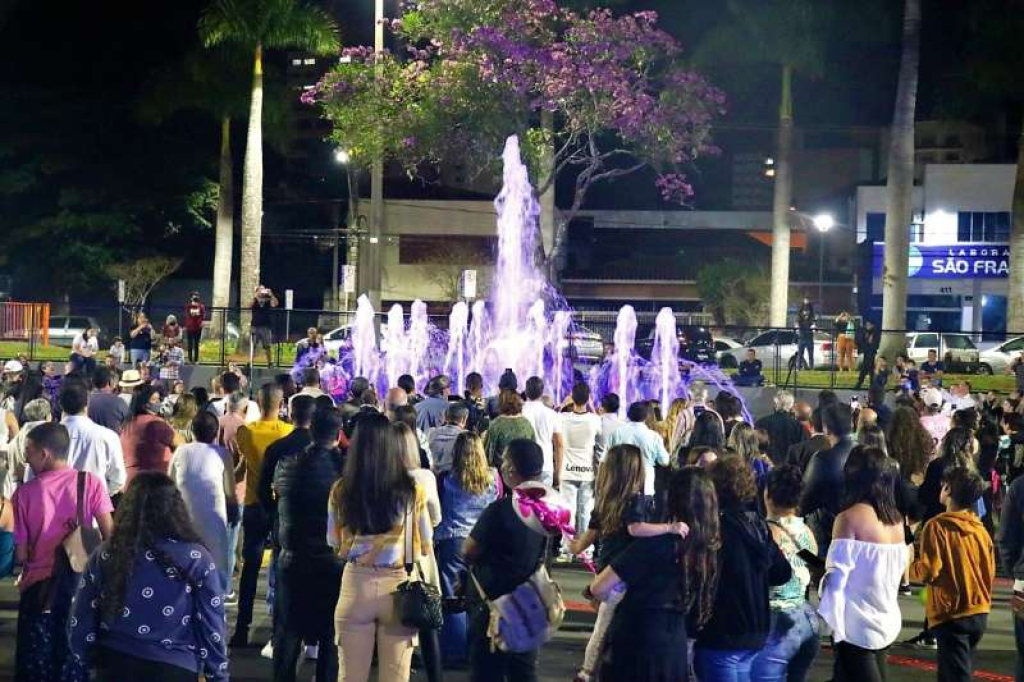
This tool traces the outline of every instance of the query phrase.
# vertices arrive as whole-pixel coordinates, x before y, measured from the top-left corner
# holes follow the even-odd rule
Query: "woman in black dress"
[[[600,666],[600,679],[645,682],[685,682],[689,678],[687,628],[688,621],[699,629],[710,618],[718,577],[717,555],[720,545],[718,505],[713,485],[705,470],[688,466],[676,473],[669,484],[666,512],[667,520],[684,522],[690,528],[686,538],[669,534],[635,540],[594,579],[590,590],[598,599],[606,599],[625,587],[625,594],[617,607],[606,638]]]

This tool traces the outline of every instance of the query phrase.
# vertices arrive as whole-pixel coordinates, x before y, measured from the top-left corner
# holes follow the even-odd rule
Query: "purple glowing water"
[[[625,305],[620,309],[617,319],[614,337],[614,360],[616,383],[620,400],[620,416],[625,417],[626,409],[635,395],[637,387],[634,379],[635,355],[634,351],[637,322],[635,311],[631,305]]]
[[[352,363],[354,375],[368,378],[372,385],[376,383],[378,373],[380,357],[377,347],[376,334],[376,317],[374,309],[368,297],[364,294],[358,298],[354,329],[352,335]]]
[[[409,362],[405,328],[404,310],[401,304],[396,303],[390,309],[387,316],[387,327],[385,336],[386,368],[389,386],[396,386],[398,377],[408,371]]]
[[[667,416],[671,402],[677,397],[681,381],[679,367],[679,343],[677,335],[676,319],[671,308],[663,307],[659,312],[655,321],[655,334],[651,357],[651,361],[655,366],[659,386],[658,395],[661,405],[663,415]]]
[[[445,374],[454,379],[454,385],[456,392],[460,395],[464,393],[466,339],[468,328],[469,310],[466,302],[459,302],[454,305],[449,317],[448,342],[448,347],[445,360]]]
[[[413,376],[418,390],[422,390],[432,373],[428,363],[428,358],[431,340],[431,333],[426,304],[422,300],[417,299],[412,302],[407,340],[409,364],[409,373]]]

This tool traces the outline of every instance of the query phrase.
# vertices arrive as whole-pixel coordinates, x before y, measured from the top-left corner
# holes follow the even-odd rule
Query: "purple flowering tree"
[[[540,196],[549,192],[559,177],[574,178],[573,204],[560,215],[546,259],[555,263],[564,243],[565,228],[595,186],[649,168],[655,172],[657,188],[666,200],[684,204],[693,193],[684,171],[701,155],[716,151],[710,142],[711,123],[724,109],[724,95],[682,64],[680,44],[657,26],[656,13],[642,12],[617,16],[605,8],[579,13],[559,6],[554,0],[413,0],[400,20],[389,21],[403,53],[376,55],[368,48],[345,49],[342,61],[302,98],[304,102],[320,104],[333,127],[332,141],[349,152],[354,164],[366,166],[377,156],[402,164],[411,176],[425,177],[427,168],[455,159],[475,173],[493,169],[506,136],[519,134]]]

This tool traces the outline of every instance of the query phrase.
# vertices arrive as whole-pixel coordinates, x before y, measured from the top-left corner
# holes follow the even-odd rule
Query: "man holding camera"
[[[253,353],[259,346],[265,350],[268,366],[272,365],[272,352],[273,336],[271,310],[279,306],[279,302],[272,290],[260,284],[256,289],[251,306],[251,336]]]
[[[187,363],[194,364],[199,363],[200,342],[206,311],[205,305],[202,303],[198,292],[192,291],[185,307],[184,324],[186,343]]]

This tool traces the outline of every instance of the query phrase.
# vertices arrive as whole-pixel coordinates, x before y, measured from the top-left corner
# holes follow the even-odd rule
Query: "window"
[[[295,58],[291,60],[291,65],[294,66],[298,66],[302,65],[302,60],[298,58]]]
[[[951,134],[946,137],[945,147],[960,147],[962,143],[959,135],[955,134]]]
[[[920,139],[919,147],[924,148],[933,148],[937,146],[937,138],[933,135],[923,135]]]
[[[943,343],[945,347],[949,349],[966,350],[973,350],[975,347],[972,341],[968,337],[961,335],[943,335]]]
[[[792,345],[796,343],[796,336],[794,332],[790,331],[783,331],[777,333],[777,341],[778,345]]]
[[[943,161],[950,163],[960,163],[960,154],[957,152],[947,152],[944,156]]]
[[[750,344],[751,347],[762,347],[774,345],[775,341],[775,332],[766,332],[755,337]]]
[[[957,239],[961,242],[1004,242],[1009,239],[1011,218],[1010,212],[959,212],[958,217],[958,224]]]
[[[50,317],[50,328],[62,328],[66,327],[68,321],[66,317]]]
[[[916,348],[922,348],[926,349],[933,348],[937,348],[938,344],[938,334],[932,333],[918,335],[913,346]]]
[[[1001,351],[1005,353],[1016,352],[1024,350],[1024,338],[1019,338],[1002,345]]]
[[[438,235],[407,235],[399,239],[399,264],[430,264],[442,266],[483,265],[493,264],[494,260],[493,254],[496,239],[488,237],[464,236],[455,237]]]
[[[73,328],[77,328],[84,329],[90,326],[90,322],[89,318],[85,317],[73,317],[69,319],[70,324],[68,325]]]
[[[306,58],[302,60],[303,65],[308,65],[306,66],[315,65],[316,63],[316,59],[314,58]]]

